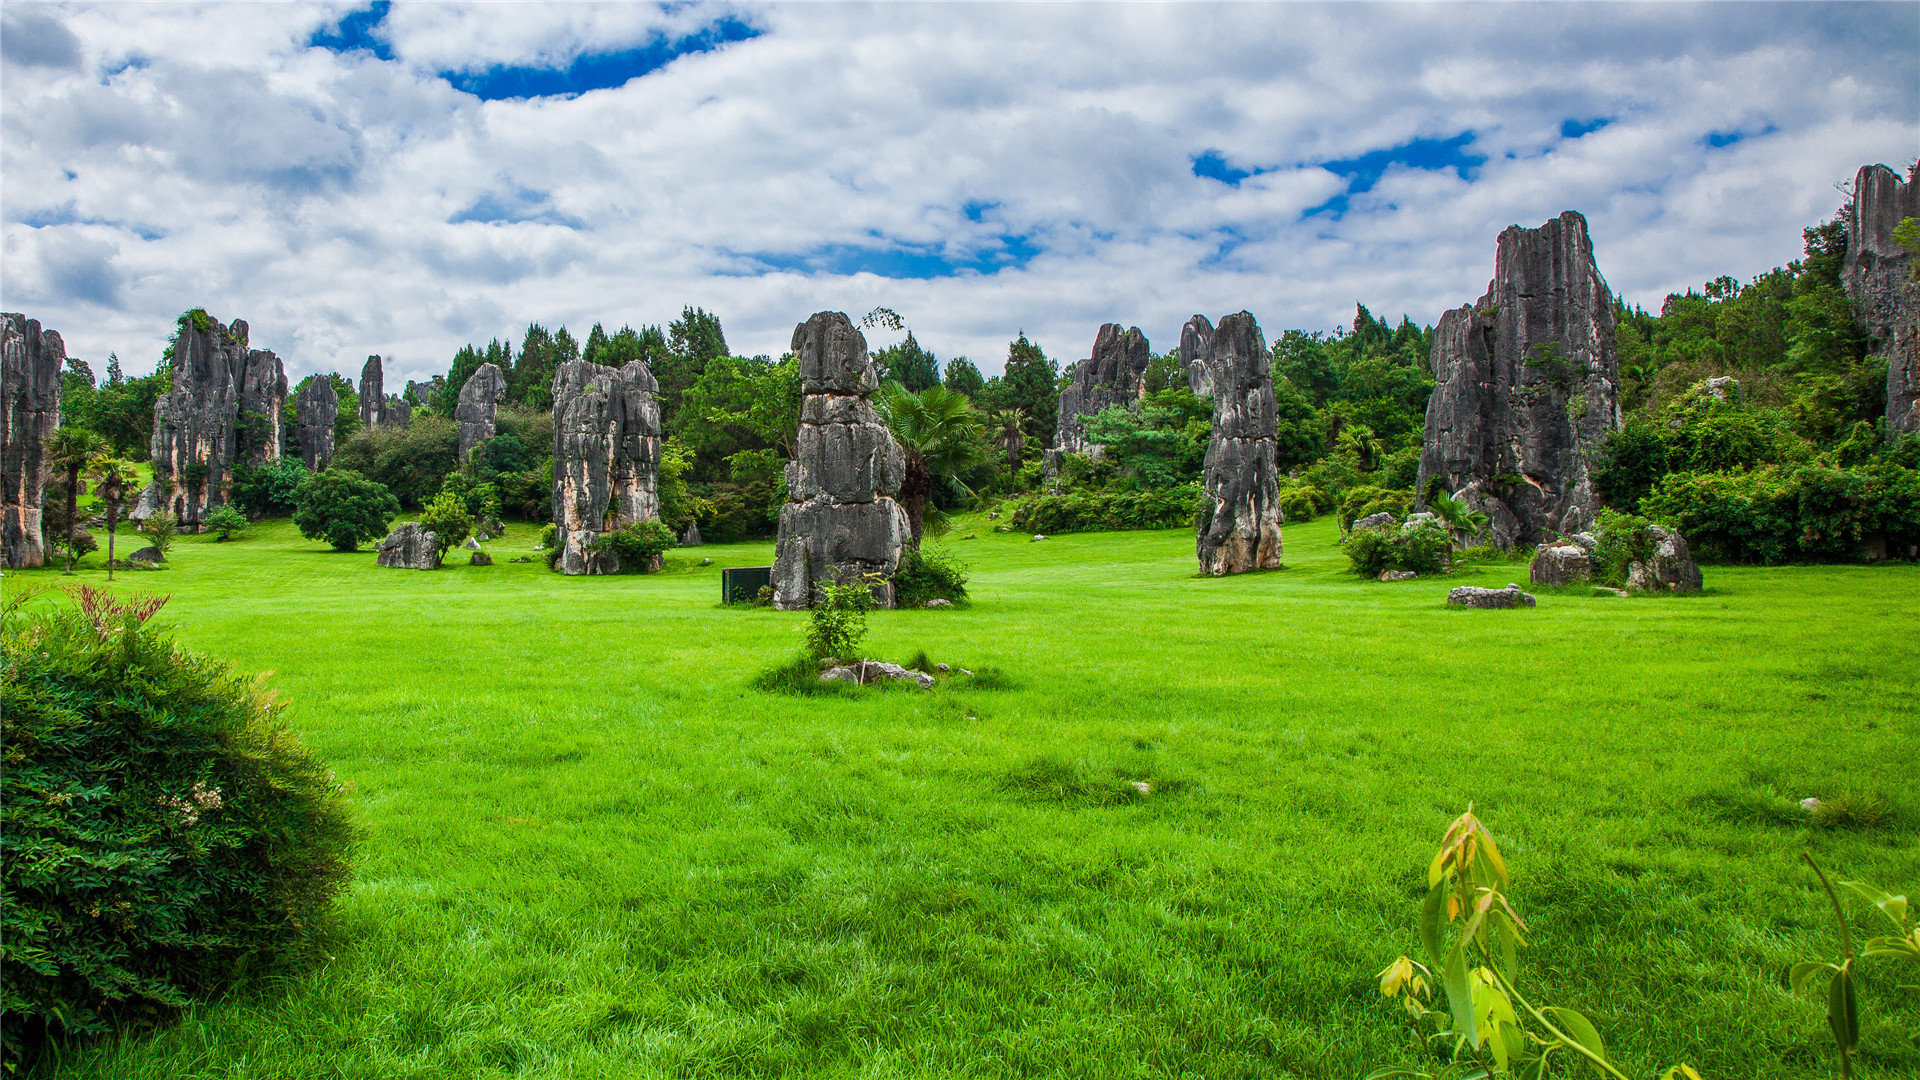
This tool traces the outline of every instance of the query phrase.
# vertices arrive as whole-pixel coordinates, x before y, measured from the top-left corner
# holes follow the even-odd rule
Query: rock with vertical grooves
[[[1151,358],[1149,341],[1136,326],[1123,331],[1118,324],[1108,323],[1099,328],[1091,357],[1076,364],[1072,370],[1069,383],[1060,393],[1055,448],[1059,453],[1087,453],[1098,449],[1086,440],[1084,418],[1096,414],[1113,404],[1135,409],[1144,393],[1146,371]]]
[[[413,407],[413,403],[398,395],[389,395],[383,413],[382,424],[404,428],[409,424]]]
[[[1680,593],[1699,592],[1703,585],[1703,575],[1691,556],[1682,533],[1657,525],[1649,526],[1650,552],[1647,559],[1629,562],[1626,584],[1628,592],[1673,592]]]
[[[1429,402],[1416,492],[1422,498],[1433,480],[1490,519],[1491,540],[1503,547],[1535,544],[1553,533],[1578,533],[1591,523],[1599,507],[1587,468],[1592,450],[1621,423],[1612,295],[1596,267],[1584,217],[1570,210],[1539,228],[1508,227],[1498,238],[1495,277],[1478,303],[1445,313],[1435,332],[1430,360],[1437,384]]]
[[[1591,557],[1587,549],[1571,541],[1559,541],[1540,546],[1530,563],[1529,574],[1531,584],[1539,586],[1561,586],[1590,580],[1593,568]]]
[[[554,459],[553,511],[560,556],[556,565],[568,575],[617,573],[621,567],[616,553],[592,551],[592,546],[605,532],[659,517],[657,489],[661,441],[657,383],[646,362],[637,360],[617,369],[577,360],[561,364],[553,381]]]
[[[381,426],[385,421],[385,410],[387,399],[384,389],[382,358],[378,354],[369,356],[363,367],[358,386],[359,415],[362,428],[371,429]]]
[[[704,542],[696,522],[690,522],[683,531],[679,541],[681,547],[701,546]]]
[[[320,471],[328,466],[334,453],[334,432],[339,410],[339,398],[331,379],[326,376],[316,376],[308,380],[296,395],[296,438],[303,464],[311,471]]]
[[[499,367],[491,363],[483,363],[461,388],[455,410],[455,418],[458,425],[458,460],[464,463],[475,447],[495,435],[497,406],[506,389],[506,380]]]
[[[820,312],[796,328],[791,347],[799,362],[803,394],[795,460],[787,465],[788,500],[781,511],[773,575],[774,605],[786,611],[811,607],[823,584],[854,581],[870,574],[891,576],[897,569],[909,529],[906,513],[894,498],[904,477],[905,457],[867,399],[879,384],[863,336],[842,313]],[[883,606],[893,607],[890,585],[875,590]]]
[[[270,351],[249,349],[247,323],[237,319],[227,326],[210,319],[203,330],[192,318],[182,318],[172,357],[172,389],[156,401],[150,452],[154,477],[130,517],[139,520],[162,507],[173,513],[189,531],[196,531],[207,514],[230,500],[233,465],[243,461],[276,461],[280,456],[286,382],[282,362]]]
[[[394,528],[393,532],[377,544],[377,564],[383,567],[431,570],[438,568],[441,561],[436,533],[423,528],[418,522],[404,522]]]
[[[1190,389],[1197,397],[1211,397],[1212,388],[1206,362],[1214,332],[1211,322],[1203,314],[1195,314],[1185,325],[1182,330],[1178,355]]]
[[[59,427],[65,353],[61,335],[18,313],[0,314],[0,567],[19,568],[41,566],[45,559],[42,512],[46,468],[44,442]]]
[[[1203,361],[1214,404],[1211,436],[1204,464],[1203,481],[1213,511],[1199,527],[1195,541],[1201,572],[1216,576],[1281,566],[1283,513],[1280,505],[1277,462],[1277,408],[1271,373],[1271,354],[1253,315],[1244,311],[1224,317],[1208,337]]]
[[[1920,218],[1920,183],[1905,180],[1884,164],[1861,167],[1856,177],[1853,200],[1847,216],[1847,247],[1842,276],[1844,290],[1852,302],[1857,323],[1872,341],[1873,351],[1888,363],[1886,414],[1889,427],[1897,431],[1920,432],[1920,284],[1912,276],[1916,255],[1893,240],[1894,230],[1907,218]]]

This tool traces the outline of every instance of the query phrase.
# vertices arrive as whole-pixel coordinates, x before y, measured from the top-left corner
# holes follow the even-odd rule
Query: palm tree
[[[97,434],[84,428],[62,426],[47,437],[45,444],[47,466],[65,473],[66,497],[63,544],[66,555],[65,573],[71,576],[75,560],[75,535],[79,529],[77,518],[77,501],[81,490],[80,473],[106,449],[105,441]]]
[[[984,460],[984,433],[966,396],[937,385],[918,392],[907,391],[898,381],[888,380],[877,397],[878,411],[904,452],[906,469],[899,497],[909,518],[911,546],[917,551],[920,546],[927,503],[937,478],[961,488],[957,474]]]
[[[90,474],[96,495],[106,503],[107,517],[107,580],[112,581],[116,530],[122,505],[129,486],[135,479],[133,463],[109,455],[97,458],[92,464]]]
[[[1016,407],[994,409],[987,414],[986,423],[994,444],[1005,451],[1010,479],[1017,474],[1026,438],[1024,429],[1027,419],[1026,410]]]
[[[1353,425],[1342,431],[1337,442],[1338,449],[1354,458],[1361,471],[1372,472],[1377,466],[1381,448],[1372,429],[1364,425]]]
[[[1483,532],[1491,521],[1488,515],[1473,508],[1463,500],[1455,499],[1445,492],[1439,477],[1435,477],[1429,484],[1425,500],[1426,509],[1437,517],[1458,543]]]

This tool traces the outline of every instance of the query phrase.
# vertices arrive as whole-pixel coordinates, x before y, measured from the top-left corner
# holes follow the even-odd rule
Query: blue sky
[[[895,308],[941,359],[964,353],[992,372],[1020,330],[1065,362],[1083,356],[1102,321],[1139,325],[1164,349],[1190,314],[1253,310],[1268,333],[1346,323],[1355,303],[1427,323],[1484,290],[1498,231],[1574,209],[1588,215],[1602,272],[1625,298],[1645,305],[1725,273],[1745,278],[1798,256],[1801,228],[1831,215],[1860,164],[1907,165],[1920,150],[1920,5],[937,5],[525,4],[7,5],[1,37],[0,160],[7,176],[0,303],[60,329],[74,354],[146,370],[184,307],[240,318],[297,373],[357,368],[374,351],[403,379],[443,371],[458,345],[548,326],[666,322],[688,303],[718,312],[737,351],[777,353],[811,311]]]

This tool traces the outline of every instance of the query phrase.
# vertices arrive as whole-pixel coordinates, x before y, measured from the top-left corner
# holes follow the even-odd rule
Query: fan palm
[[[65,473],[66,501],[62,541],[66,559],[65,573],[72,574],[75,560],[75,534],[80,530],[77,518],[77,503],[81,490],[80,473],[107,448],[99,434],[83,428],[62,426],[48,436],[45,443],[47,467]]]
[[[958,475],[985,459],[985,434],[966,396],[937,385],[915,393],[889,379],[876,398],[877,410],[902,449],[905,459],[905,472],[899,498],[909,518],[911,546],[917,551],[920,546],[928,502],[937,480],[943,480],[965,492]]]
[[[1025,426],[1027,419],[1026,410],[1017,407],[993,409],[986,417],[987,427],[991,434],[993,443],[1005,452],[1010,477],[1017,473],[1026,439]]]
[[[1473,508],[1463,500],[1454,499],[1436,482],[1430,486],[1425,499],[1426,509],[1435,515],[1457,541],[1461,542],[1484,531],[1491,521],[1488,515]]]
[[[112,580],[116,530],[121,510],[129,487],[135,479],[133,463],[110,455],[96,458],[91,465],[89,472],[97,496],[106,503],[107,519],[107,579]]]
[[[1372,429],[1363,425],[1354,425],[1342,431],[1336,444],[1339,450],[1352,457],[1362,471],[1372,471],[1377,467],[1380,454],[1380,445]]]

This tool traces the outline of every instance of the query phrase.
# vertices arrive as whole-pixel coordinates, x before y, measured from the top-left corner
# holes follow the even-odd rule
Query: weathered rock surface
[[[482,363],[460,390],[455,409],[455,419],[458,425],[458,458],[463,463],[479,444],[493,437],[496,431],[497,407],[506,390],[506,379],[498,366],[492,363]]]
[[[700,546],[703,542],[697,523],[690,521],[680,537],[680,546],[685,547]]]
[[[1844,290],[1853,303],[1857,323],[1873,342],[1873,351],[1887,361],[1887,417],[1890,428],[1902,431],[1920,431],[1920,285],[1911,276],[1915,255],[1894,241],[1893,232],[1905,218],[1920,217],[1920,186],[1884,165],[1870,165],[1858,170],[1847,225],[1847,249],[1842,275]]]
[[[1388,512],[1379,512],[1353,521],[1352,529],[1359,529],[1381,527],[1391,527],[1397,524],[1397,520],[1393,514]]]
[[[296,438],[303,464],[312,472],[326,468],[334,453],[334,432],[339,410],[339,398],[330,378],[322,376],[309,379],[296,395]]]
[[[789,498],[781,511],[773,576],[774,606],[787,611],[811,607],[822,584],[855,580],[870,574],[893,575],[910,531],[906,513],[894,498],[904,477],[905,457],[867,399],[879,384],[863,336],[841,312],[819,312],[795,328],[791,347],[799,362],[804,395],[798,431],[797,457],[785,467]],[[876,590],[882,605],[892,607],[891,585]]]
[[[358,386],[359,416],[363,428],[372,429],[384,423],[387,397],[384,391],[384,381],[382,359],[378,354],[369,356],[363,367]]]
[[[1527,607],[1537,606],[1535,597],[1522,591],[1517,583],[1510,583],[1506,588],[1497,590],[1470,586],[1457,587],[1448,592],[1447,605],[1489,609]]]
[[[470,535],[464,542],[462,546],[469,550],[478,551],[482,547],[478,537]]]
[[[1202,572],[1217,576],[1280,566],[1284,516],[1279,497],[1277,458],[1277,409],[1271,373],[1271,354],[1254,317],[1244,311],[1223,318],[1211,336],[1204,360],[1213,393],[1213,425],[1203,471],[1204,489],[1213,502],[1212,515],[1197,529],[1196,550]]]
[[[490,555],[483,551],[477,551],[469,558],[469,565],[484,567],[493,565],[493,561]]]
[[[1589,580],[1592,574],[1593,564],[1587,549],[1571,541],[1541,545],[1530,564],[1529,575],[1531,584],[1545,586],[1560,586]]]
[[[165,561],[163,554],[158,547],[149,546],[138,549],[125,557],[130,564],[143,564],[156,565]]]
[[[1703,393],[1721,401],[1727,400],[1730,394],[1738,395],[1739,391],[1739,382],[1730,376],[1716,376],[1702,381],[1699,385]]]
[[[432,408],[441,395],[447,391],[445,375],[436,375],[429,380],[423,381],[409,380],[402,396],[422,408]]]
[[[1649,528],[1653,551],[1648,559],[1629,563],[1626,585],[1629,592],[1699,592],[1703,583],[1702,573],[1691,557],[1684,538],[1679,532],[1656,525]]]
[[[190,320],[182,323],[172,357],[172,389],[156,402],[150,450],[154,478],[130,517],[140,520],[156,509],[167,508],[191,531],[210,511],[229,502],[233,466],[239,462],[279,460],[287,385],[281,361],[270,351],[249,349],[247,324],[238,318],[226,327],[213,320],[203,331]]]
[[[405,522],[396,527],[392,533],[377,544],[377,562],[381,567],[433,570],[440,565],[437,535],[415,522]]]
[[[1076,364],[1071,373],[1071,382],[1061,391],[1054,449],[1062,453],[1087,453],[1099,449],[1086,441],[1084,419],[1114,404],[1135,409],[1143,395],[1146,370],[1151,357],[1148,340],[1136,326],[1123,331],[1118,324],[1108,323],[1099,328],[1091,357]]]
[[[1418,575],[1416,571],[1406,570],[1384,570],[1378,576],[1378,580],[1385,582],[1395,582],[1415,579]]]
[[[617,369],[576,360],[561,364],[553,384],[554,452],[553,519],[562,553],[557,565],[567,575],[616,573],[621,567],[614,552],[593,552],[590,547],[606,532],[659,517],[657,489],[661,442],[661,425],[655,378],[646,362],[637,360]]]
[[[1437,383],[1428,405],[1417,492],[1424,493],[1434,477],[1466,504],[1488,515],[1492,540],[1503,547],[1537,543],[1549,534],[1580,531],[1599,509],[1586,464],[1591,450],[1621,423],[1612,295],[1596,267],[1584,217],[1570,210],[1535,230],[1512,225],[1498,238],[1495,274],[1485,295],[1475,304],[1444,313],[1435,333],[1430,361]]]
[[[410,422],[413,405],[410,401],[397,395],[389,395],[384,410],[382,424],[405,428]]]
[[[44,442],[59,426],[65,351],[61,335],[18,313],[0,314],[0,567],[21,568],[41,566],[45,559],[42,516],[46,468]]]
[[[931,689],[936,683],[932,675],[884,662],[862,661],[853,664],[829,668],[820,675],[821,681],[843,681],[864,684],[876,683],[882,680],[914,682],[921,687]]]
[[[1210,351],[1214,328],[1209,319],[1201,314],[1195,314],[1182,329],[1178,355],[1190,389],[1197,396],[1206,397],[1212,394],[1211,376],[1207,368],[1206,359]]]

